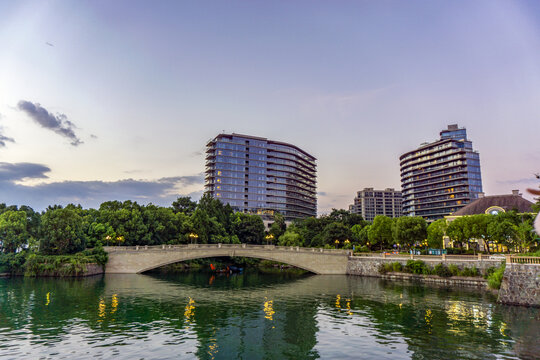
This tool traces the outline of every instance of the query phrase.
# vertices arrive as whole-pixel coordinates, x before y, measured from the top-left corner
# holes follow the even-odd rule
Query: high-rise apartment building
[[[422,144],[419,148],[404,154],[400,157],[401,177],[404,215],[424,217],[428,222],[441,218],[458,210],[477,198],[482,191],[482,186],[479,153],[473,149],[471,141],[467,139],[466,128],[460,128],[456,125],[449,125],[446,130],[441,131],[440,140],[430,143]]]
[[[400,191],[396,191],[392,188],[388,188],[384,190],[375,190],[372,188],[365,188],[361,191],[358,191],[353,204],[349,206],[349,210],[351,213],[360,214],[366,221],[372,221],[378,215],[384,215],[390,217],[398,217],[402,216],[402,196]]]
[[[269,140],[265,138],[242,135],[234,134],[220,134],[207,143],[206,158],[206,165],[205,190],[224,203],[231,205],[235,211],[261,215],[265,218],[271,218],[274,213],[278,212],[284,216],[286,220],[316,216],[317,210],[316,185],[316,158],[294,145],[282,142]]]

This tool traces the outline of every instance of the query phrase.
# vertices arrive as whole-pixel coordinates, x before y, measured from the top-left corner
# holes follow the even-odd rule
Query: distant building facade
[[[420,216],[430,221],[442,218],[457,211],[479,197],[482,192],[482,184],[479,153],[473,149],[472,143],[467,137],[466,128],[460,128],[456,125],[449,125],[448,129],[441,131],[439,140],[431,143],[422,144],[419,148],[404,154],[400,157],[401,178],[403,202],[403,214],[409,216]]]
[[[260,215],[265,219],[270,219],[277,211],[288,220],[316,216],[317,212],[316,181],[316,158],[294,145],[264,138],[237,134],[220,134],[207,143],[205,189],[215,198],[220,199],[223,203],[231,205],[235,211]]]
[[[353,204],[349,206],[349,210],[351,213],[360,214],[366,221],[372,221],[378,215],[384,215],[390,217],[398,217],[402,216],[402,195],[400,191],[396,191],[392,188],[388,188],[384,190],[375,190],[372,188],[365,188],[361,191],[358,191]]]

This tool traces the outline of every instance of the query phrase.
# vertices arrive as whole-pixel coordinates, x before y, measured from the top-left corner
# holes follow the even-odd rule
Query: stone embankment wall
[[[455,276],[446,278],[433,275],[421,275],[405,273],[395,272],[390,272],[385,274],[380,274],[379,276],[385,279],[394,280],[410,280],[423,282],[428,283],[432,283],[445,286],[472,286],[485,288],[487,286],[487,282],[484,278],[478,277],[463,277]]]
[[[347,269],[347,274],[354,275],[369,276],[382,277],[378,270],[381,264],[398,262],[405,266],[409,259],[384,258],[380,257],[365,257],[360,256],[356,257],[349,257]],[[493,260],[487,259],[479,261],[477,260],[449,260],[443,261],[439,259],[432,260],[420,259],[425,262],[428,266],[433,267],[440,263],[444,264],[447,266],[451,264],[456,265],[459,269],[476,267],[481,274],[485,274],[486,270],[491,267],[496,267],[500,266],[501,262],[500,260]]]
[[[531,306],[540,307],[540,265],[534,264],[507,264],[505,270],[499,294],[498,301],[501,303],[507,304]]]

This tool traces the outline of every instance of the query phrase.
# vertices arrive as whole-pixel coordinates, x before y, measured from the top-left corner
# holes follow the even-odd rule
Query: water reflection
[[[451,291],[444,288],[423,287],[412,284],[387,282],[379,279],[341,276],[313,276],[299,279],[250,273],[228,277],[202,273],[192,273],[172,276],[122,275],[76,280],[11,278],[0,280],[0,357],[27,357],[72,358],[76,357],[159,358],[197,358],[204,359],[237,358],[255,359],[262,358],[390,358],[422,358],[437,359],[460,358],[482,359],[497,358],[533,358],[539,354],[540,321],[537,309],[503,306],[496,304],[490,294],[467,290]]]

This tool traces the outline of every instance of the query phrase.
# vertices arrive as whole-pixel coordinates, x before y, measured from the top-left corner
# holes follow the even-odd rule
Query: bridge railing
[[[540,265],[540,257],[536,257],[518,256],[509,256],[507,259],[507,263],[509,258],[509,262],[515,264],[529,264]]]
[[[217,249],[221,248],[228,249],[253,249],[269,251],[290,251],[308,253],[320,253],[346,255],[351,252],[347,250],[316,248],[307,248],[296,246],[284,246],[266,245],[244,244],[221,244],[181,244],[169,245],[165,244],[161,245],[154,245],[150,246],[146,245],[134,246],[107,246],[103,248],[108,252],[131,251],[148,251],[175,250],[198,249]]]
[[[440,255],[425,255],[403,254],[379,253],[361,253],[359,254],[354,254],[353,258],[367,257],[371,257],[388,259],[403,260],[407,260],[412,259],[416,260],[439,261],[470,261],[497,260],[503,261],[505,257],[497,256],[492,256],[484,254],[470,255],[446,255],[448,254]]]

